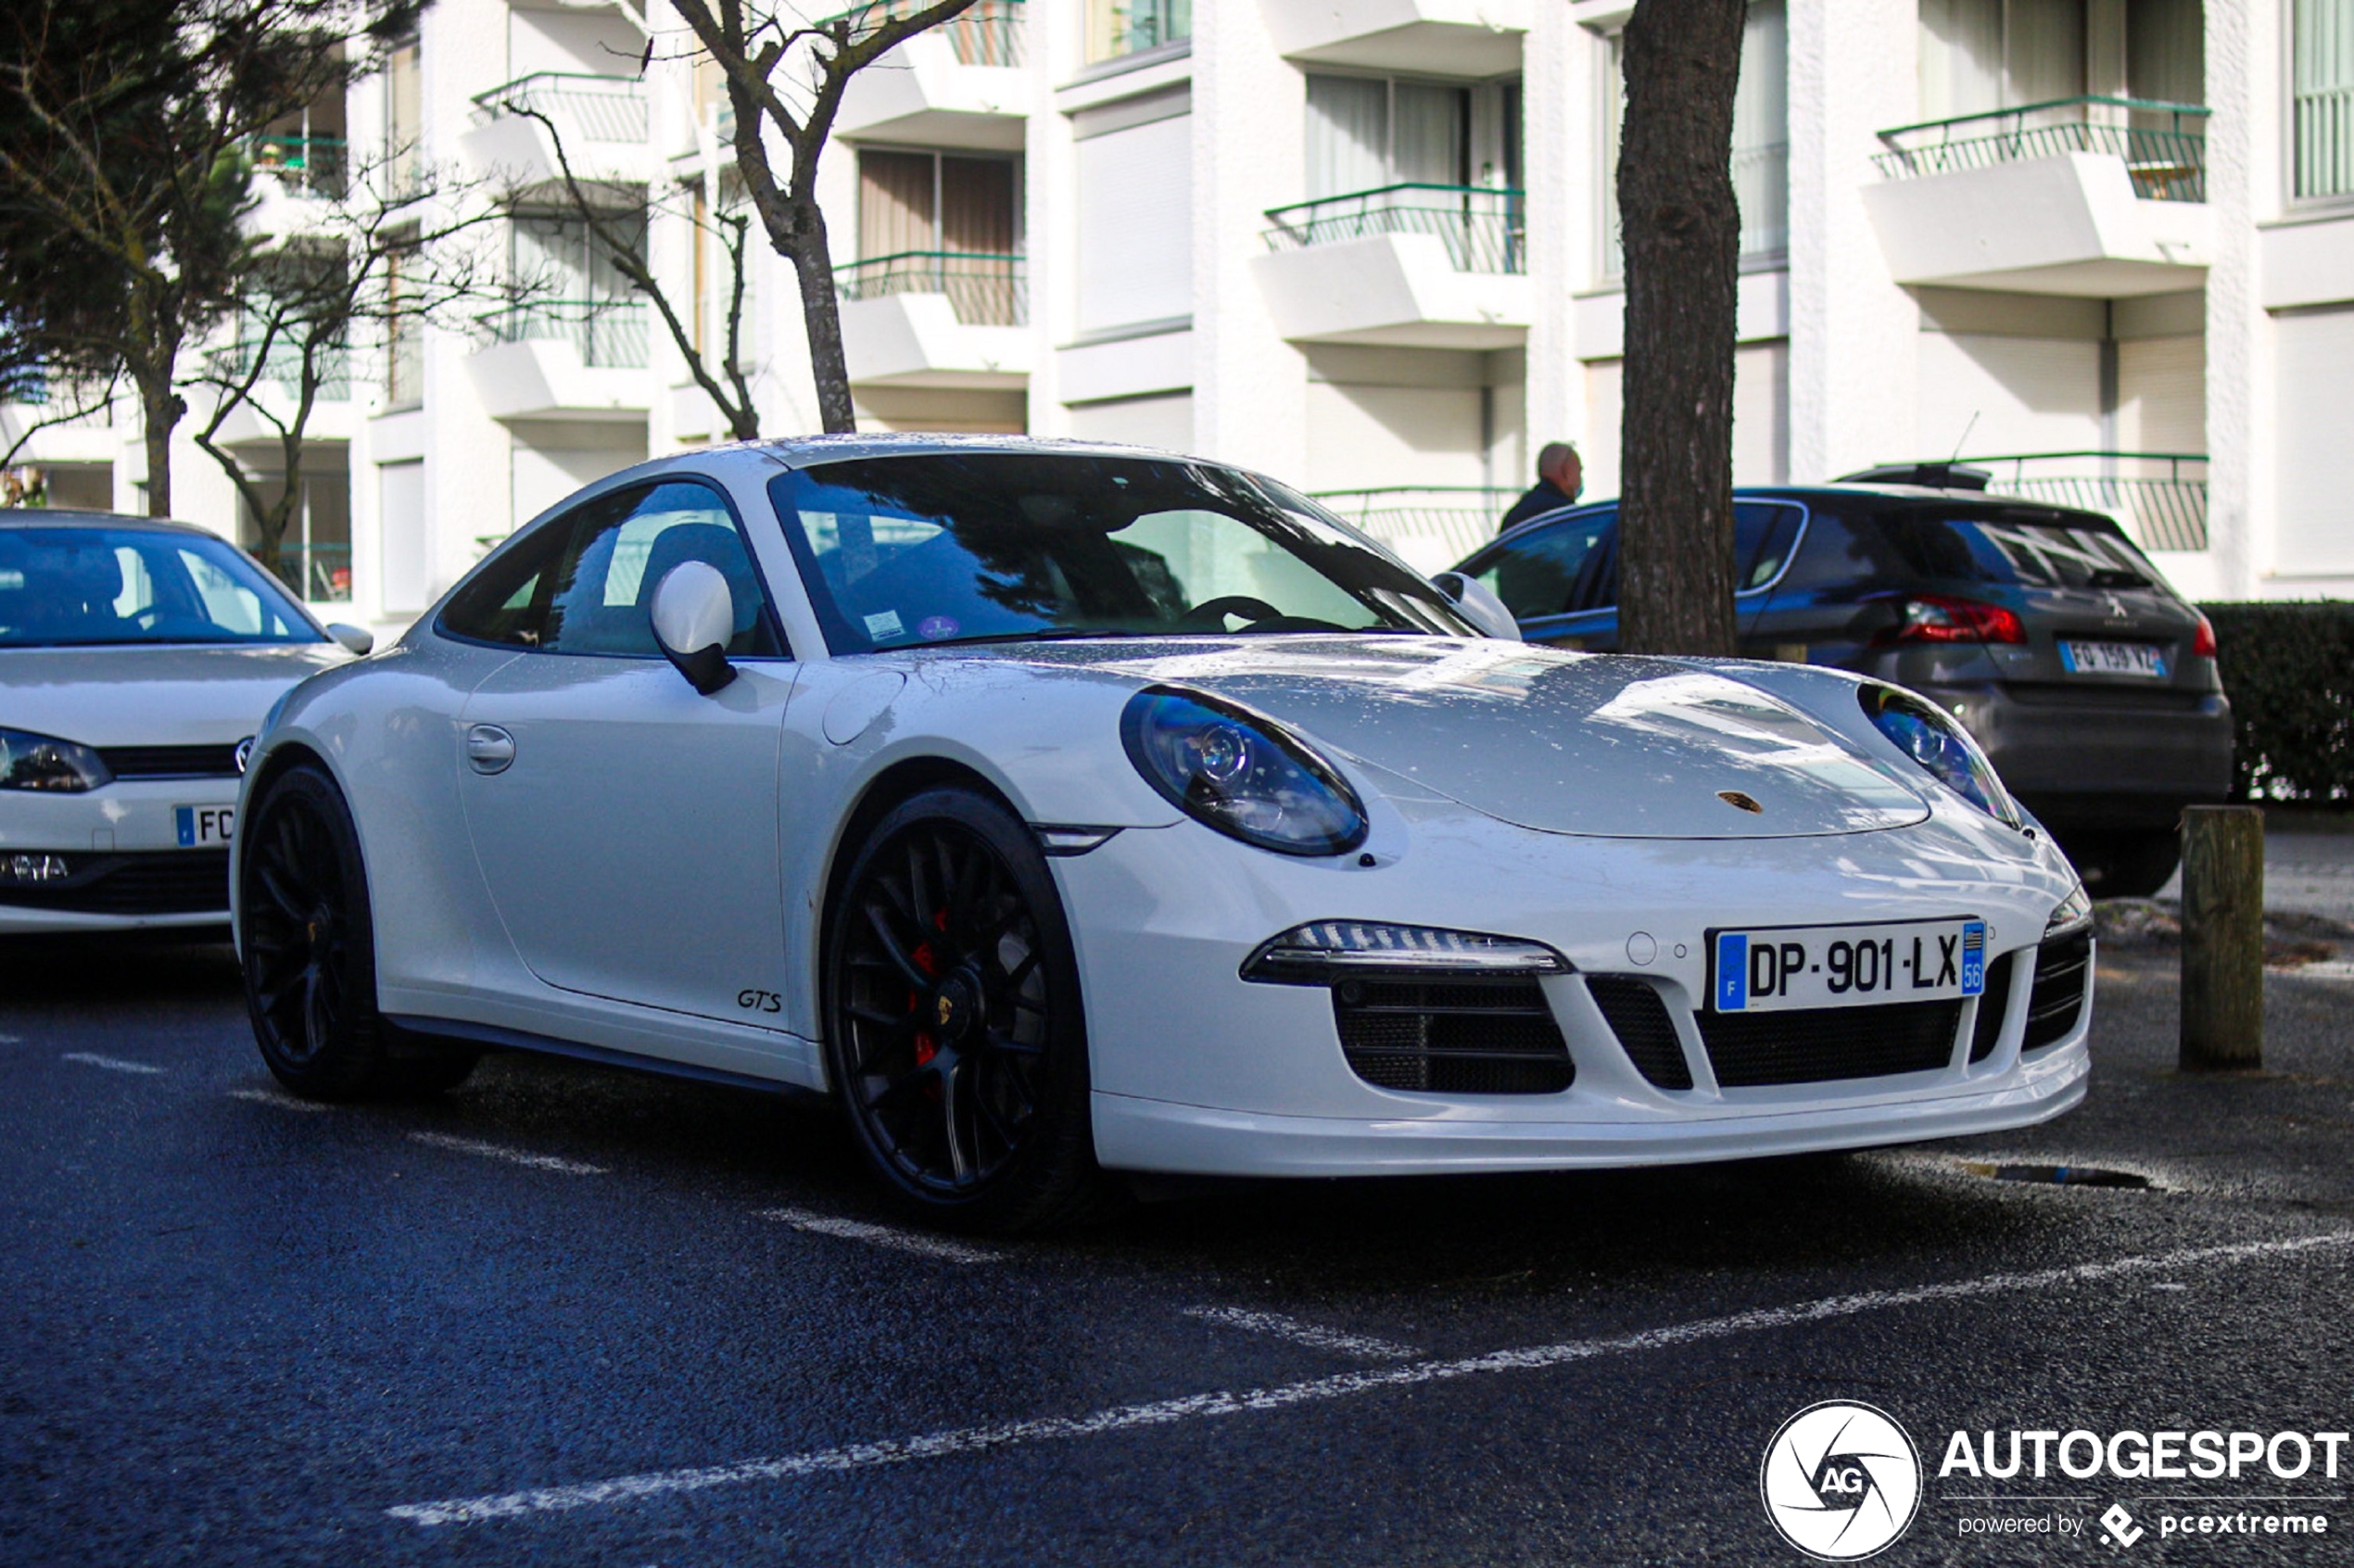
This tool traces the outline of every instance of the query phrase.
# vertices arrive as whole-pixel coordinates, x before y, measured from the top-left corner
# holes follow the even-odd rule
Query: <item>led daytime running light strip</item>
[[[1263,943],[1242,967],[1243,979],[1281,983],[1321,983],[1334,972],[1377,970],[1482,974],[1570,973],[1570,963],[1546,945],[1525,940],[1441,929],[1354,921],[1322,921],[1295,928]]]

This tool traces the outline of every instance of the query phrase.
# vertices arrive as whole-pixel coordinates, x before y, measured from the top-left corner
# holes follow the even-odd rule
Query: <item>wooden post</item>
[[[2247,1070],[2260,1068],[2263,1024],[2263,825],[2261,809],[2250,806],[2192,806],[2183,813],[2180,1064],[2183,1071]]]

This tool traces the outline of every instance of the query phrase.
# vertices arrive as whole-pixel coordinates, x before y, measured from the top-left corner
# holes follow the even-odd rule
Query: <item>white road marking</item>
[[[798,1209],[781,1208],[761,1211],[760,1218],[782,1221],[800,1230],[865,1243],[941,1259],[963,1263],[998,1262],[1003,1255],[996,1251],[945,1239],[857,1220],[824,1216]]]
[[[149,1064],[90,1053],[76,1052],[64,1054],[60,1059],[120,1072],[146,1075],[162,1075],[166,1069]]]
[[[416,1131],[410,1133],[411,1140],[430,1145],[475,1155],[529,1168],[576,1175],[604,1174],[605,1168],[582,1162],[522,1151],[494,1144],[437,1132]]]
[[[639,1498],[865,1468],[1302,1405],[1484,1374],[1540,1370],[1610,1355],[1635,1353],[1917,1305],[2092,1283],[2128,1275],[2291,1255],[2354,1245],[2354,1229],[2284,1240],[2220,1246],[2056,1269],[1830,1297],[1789,1307],[1765,1309],[1620,1335],[1514,1349],[1449,1361],[1426,1360],[1238,1392],[1224,1390],[1115,1407],[1075,1417],[1052,1417],[958,1429],[717,1466],[641,1473],[588,1483],[391,1507],[388,1515],[423,1526],[458,1524],[632,1501]]]
[[[1185,1308],[1184,1315],[1216,1324],[1282,1338],[1313,1348],[1370,1360],[1416,1359],[1424,1354],[1418,1349],[1373,1337],[1358,1335],[1312,1324],[1281,1314],[1228,1307]]]
[[[230,1097],[248,1102],[297,1112],[323,1112],[335,1109],[334,1106],[328,1103],[298,1099],[291,1095],[264,1090],[248,1088],[229,1091]]]

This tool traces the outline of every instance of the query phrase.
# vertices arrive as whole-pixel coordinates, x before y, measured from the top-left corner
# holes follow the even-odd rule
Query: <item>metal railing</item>
[[[1085,57],[1089,64],[1102,63],[1154,49],[1191,37],[1191,0],[1086,0],[1083,26]]]
[[[641,369],[650,365],[650,308],[641,301],[591,301],[557,299],[516,304],[477,319],[494,343],[569,342],[576,348],[585,367]]]
[[[351,546],[348,543],[304,543],[288,539],[280,545],[280,562],[289,574],[288,584],[308,602],[348,602],[351,598]]]
[[[1431,572],[1447,568],[1495,537],[1499,519],[1518,498],[1520,492],[1502,488],[1441,486],[1381,487],[1357,490],[1311,492],[1311,499],[1391,549],[1419,569]]]
[[[648,103],[643,84],[638,78],[579,73],[540,72],[528,75],[474,96],[477,120],[486,122],[528,110],[546,116],[561,134],[588,142],[643,144],[649,133]]]
[[[1268,210],[1267,243],[1272,250],[1287,251],[1390,234],[1429,234],[1440,239],[1456,272],[1518,274],[1526,271],[1523,190],[1502,187],[1463,186],[1409,183],[1318,199]]]
[[[248,165],[254,172],[271,176],[287,189],[302,195],[334,198],[344,195],[348,170],[348,146],[341,137],[264,135],[251,138],[247,144]]]
[[[2204,133],[2188,128],[2188,122],[2203,121],[2211,111],[2202,106],[2107,96],[2079,96],[1886,130],[1879,135],[1889,149],[1874,158],[1884,177],[1901,179],[1993,167],[2004,163],[2082,152],[2112,155],[2124,162],[2138,197],[2198,203],[2206,200]]]
[[[1023,0],[977,0],[968,10],[931,30],[947,39],[958,61],[966,65],[1012,68],[1026,65]],[[849,22],[854,36],[923,9],[926,0],[879,0],[835,14],[814,25],[823,28],[837,22]]]
[[[2297,90],[2293,107],[2294,187],[2297,198],[2325,197],[2354,193],[2354,85]]]
[[[1993,471],[1988,490],[2078,509],[2106,512],[2117,518],[2145,549],[2156,550],[2203,550],[2208,548],[2208,458],[2203,454],[2066,451],[1967,458],[1965,463]]]
[[[298,397],[303,356],[298,344],[282,339],[272,344],[256,384],[274,384],[289,397]],[[316,396],[320,400],[347,401],[350,396],[349,356],[344,345],[329,345],[317,353],[314,368],[320,379]],[[241,343],[211,351],[207,357],[207,369],[213,377],[224,380],[241,378],[252,369],[256,345]]]
[[[1025,259],[1020,256],[921,251],[892,254],[846,264],[834,270],[837,292],[845,300],[874,299],[895,294],[945,294],[958,321],[966,325],[1028,325]]]

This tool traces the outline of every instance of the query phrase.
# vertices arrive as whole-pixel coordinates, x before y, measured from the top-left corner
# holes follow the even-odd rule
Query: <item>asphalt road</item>
[[[2271,980],[2267,1074],[2191,1081],[2171,1073],[2174,989],[2163,952],[2104,955],[2093,1097],[2061,1123],[1971,1145],[1625,1175],[1240,1188],[1147,1205],[1100,1231],[1044,1242],[947,1250],[891,1224],[827,1115],[767,1098],[530,1058],[494,1059],[460,1093],[430,1105],[322,1110],[287,1101],[259,1068],[224,950],[38,945],[0,955],[0,1560],[9,1564],[251,1563],[865,1564],[1803,1562],[1771,1529],[1759,1498],[1759,1460],[1778,1425],[1816,1400],[1867,1400],[1907,1428],[1929,1467],[1917,1519],[1879,1562],[2354,1561],[2349,1478],[1987,1483],[1937,1473],[1956,1429],[2341,1431],[2353,1424],[2354,981],[2286,973]],[[2167,1510],[2324,1515],[2328,1536],[2166,1537]],[[2100,1166],[2151,1177],[2151,1191],[1991,1180],[1971,1164]],[[1963,1536],[1966,1520],[2049,1520],[2054,1535]],[[2110,1546],[2095,1518],[2120,1501],[2147,1532]]]

